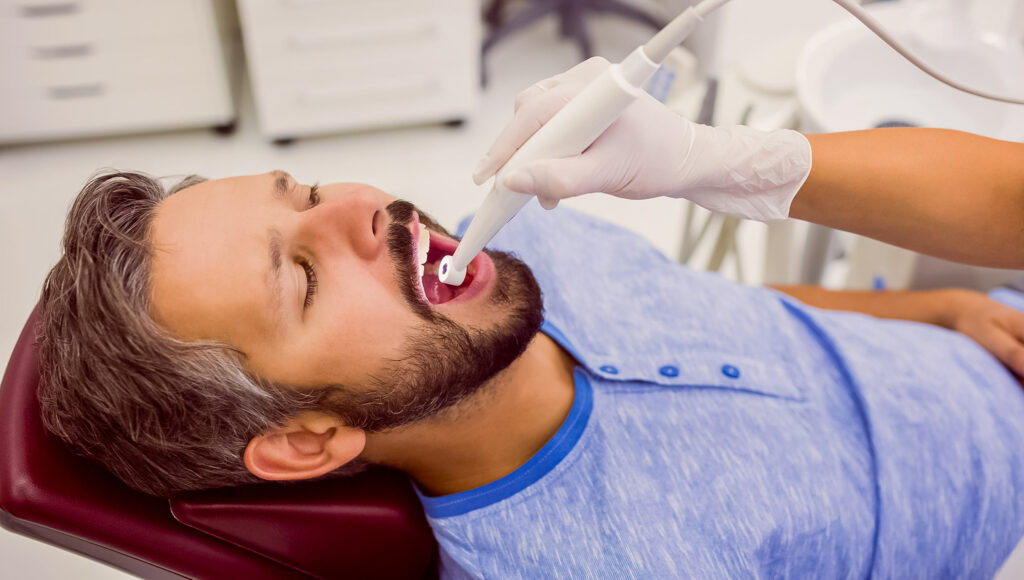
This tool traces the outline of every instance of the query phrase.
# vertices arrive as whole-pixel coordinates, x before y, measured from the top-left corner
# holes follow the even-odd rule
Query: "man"
[[[157,182],[138,174],[103,174],[89,182],[70,213],[63,257],[46,281],[40,341],[44,419],[51,430],[140,490],[160,494],[253,481],[312,478],[378,462],[406,471],[415,481],[441,548],[445,576],[734,577],[754,576],[879,577],[991,575],[1024,533],[1024,395],[1013,375],[969,338],[937,327],[814,309],[769,289],[745,287],[674,265],[633,234],[576,213],[526,210],[493,240],[523,259],[493,251],[475,258],[466,284],[452,291],[436,281],[437,262],[457,244],[426,217],[377,189],[362,184],[299,185],[283,172],[186,184],[167,197]],[[966,331],[1011,365],[1019,365],[1024,315],[980,295],[963,292],[865,294],[789,289],[811,302],[908,317]]]

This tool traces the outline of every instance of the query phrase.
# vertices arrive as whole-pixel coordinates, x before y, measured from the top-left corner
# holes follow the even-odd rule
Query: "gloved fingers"
[[[541,160],[527,164],[505,177],[505,186],[516,192],[536,195],[546,209],[551,209],[562,199],[605,190],[607,185],[602,162],[594,156],[585,154],[566,158]]]
[[[610,66],[609,60],[596,55],[576,65],[570,69],[553,77],[560,84],[567,82],[577,82],[583,84],[588,83]]]
[[[524,104],[530,102],[558,84],[556,79],[553,77],[541,81],[520,92],[516,97],[514,103],[514,113],[517,113]]]
[[[514,102],[514,112],[518,112],[522,105],[550,89],[568,83],[582,84],[588,82],[609,66],[609,62],[602,57],[593,57],[566,71],[540,81],[532,85],[518,94]]]
[[[555,209],[558,205],[560,200],[543,196],[538,196],[537,199],[542,208],[549,211]]]
[[[496,139],[486,154],[479,162],[473,174],[474,181],[478,186],[495,174],[521,145],[593,79],[610,66],[609,62],[601,57],[592,57],[568,70],[532,85],[517,95],[514,105],[515,116]]]
[[[541,91],[535,98],[523,103],[513,119],[502,131],[479,163],[473,175],[473,180],[478,186],[495,174],[508,160],[534,133],[557,113],[579,91],[572,85],[559,85],[547,90]]]

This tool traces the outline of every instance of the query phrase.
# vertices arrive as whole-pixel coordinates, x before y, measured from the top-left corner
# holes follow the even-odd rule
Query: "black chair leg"
[[[492,0],[484,12],[484,19],[490,29],[496,28],[500,26],[504,23],[506,2],[505,0]]]
[[[544,0],[532,3],[527,8],[516,14],[499,27],[492,30],[483,42],[481,50],[481,86],[486,86],[488,82],[488,75],[486,61],[487,54],[494,45],[508,36],[532,24],[537,20],[558,9],[559,0]]]
[[[563,37],[573,39],[578,45],[583,60],[590,58],[594,54],[590,37],[587,31],[585,16],[588,5],[588,0],[566,0],[562,7],[562,21]]]
[[[578,44],[582,59],[590,58],[594,53],[591,39],[587,30],[585,15],[589,11],[606,12],[645,24],[655,29],[660,29],[664,24],[643,10],[619,0],[535,0],[518,13],[505,20],[504,15],[504,0],[493,0],[485,12],[485,18],[492,28],[482,46],[481,84],[487,85],[487,74],[485,60],[488,52],[496,44],[508,36],[532,24],[541,18],[553,12],[557,12],[560,18],[559,31],[563,38],[572,39]]]
[[[527,7],[507,20],[503,25],[489,33],[483,44],[483,53],[485,54],[498,42],[515,32],[530,25],[544,16],[558,9],[559,0],[542,0],[531,4]]]
[[[658,30],[664,27],[668,23],[660,21],[648,13],[632,5],[621,2],[618,0],[589,0],[588,3],[593,10],[611,13],[628,19],[640,22]]]

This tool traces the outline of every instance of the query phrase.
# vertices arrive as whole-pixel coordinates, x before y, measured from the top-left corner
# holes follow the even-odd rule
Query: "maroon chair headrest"
[[[355,477],[285,485],[261,485],[184,494],[170,502],[131,490],[99,465],[76,455],[43,428],[36,393],[39,382],[38,360],[34,344],[38,308],[31,315],[10,359],[0,389],[0,523],[8,529],[107,563],[146,578],[263,578],[267,579],[357,577],[421,578],[436,576],[436,544],[410,484],[401,474],[375,469]]]

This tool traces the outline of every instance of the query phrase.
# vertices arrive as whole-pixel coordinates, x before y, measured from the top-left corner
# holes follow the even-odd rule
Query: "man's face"
[[[470,267],[466,283],[452,292],[436,284],[436,262],[456,249],[456,240],[410,206],[369,185],[346,183],[320,186],[317,193],[280,172],[267,174],[210,181],[183,190],[163,201],[152,223],[153,264],[151,278],[152,315],[175,336],[187,340],[213,340],[230,344],[244,353],[246,368],[264,380],[298,389],[319,391],[334,385],[323,404],[353,426],[371,430],[386,429],[427,417],[464,399],[520,355],[539,327],[542,313],[539,292],[528,267],[500,253],[480,254]],[[431,249],[423,281],[417,273],[418,222],[429,227]]]

